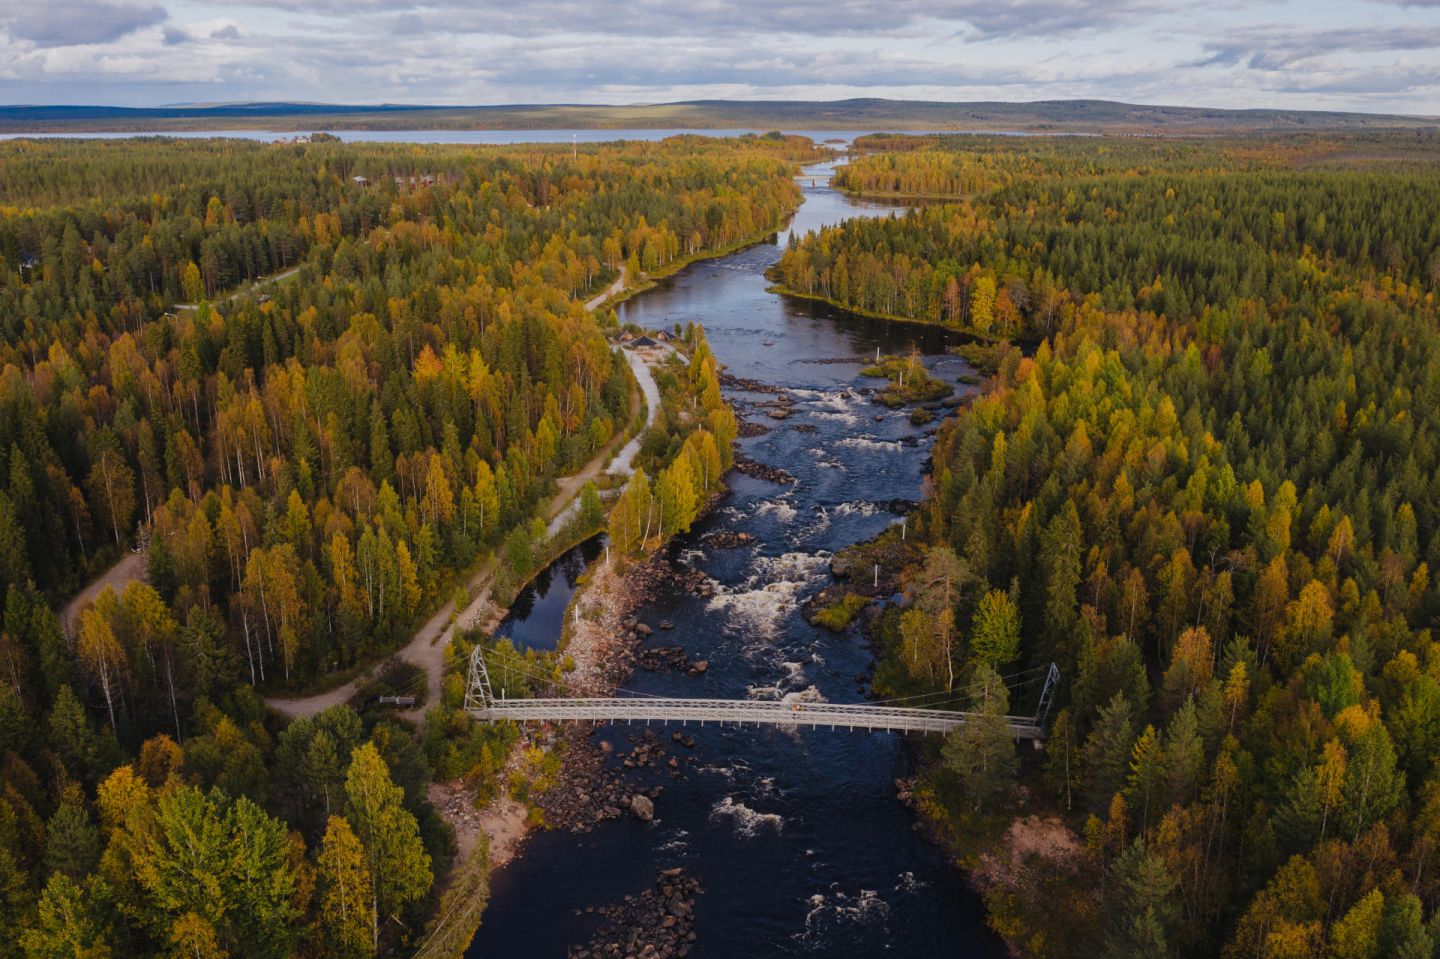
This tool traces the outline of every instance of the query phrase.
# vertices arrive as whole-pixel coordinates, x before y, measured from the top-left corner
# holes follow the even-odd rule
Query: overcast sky
[[[0,0],[0,103],[154,104],[281,99],[350,103],[629,103],[701,98],[824,99],[864,96],[950,100],[1096,98],[1199,106],[1308,108],[1440,114],[1440,0],[1229,0],[1183,3],[1166,0],[465,0]]]

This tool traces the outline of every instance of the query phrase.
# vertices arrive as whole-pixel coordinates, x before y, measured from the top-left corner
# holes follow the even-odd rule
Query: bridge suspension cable
[[[464,708],[480,721],[581,721],[708,722],[786,726],[838,727],[945,733],[972,720],[976,713],[941,708],[979,690],[974,686],[963,692],[944,690],[944,698],[934,699],[938,692],[854,704],[791,700],[749,700],[662,697],[614,686],[610,697],[597,697],[547,673],[515,652],[493,650],[502,668],[536,682],[581,695],[535,699],[512,699],[494,694],[483,645],[477,645],[472,652]],[[1016,739],[1040,739],[1059,675],[1058,667],[1051,665],[1014,673],[1012,678],[1026,677],[1015,685],[1016,689],[1043,682],[1036,715],[1003,717]]]

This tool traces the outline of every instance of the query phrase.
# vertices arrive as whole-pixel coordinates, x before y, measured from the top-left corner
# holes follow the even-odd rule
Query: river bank
[[[918,345],[930,374],[957,386],[974,371],[949,349],[948,330],[865,319],[767,292],[763,271],[776,260],[788,236],[857,215],[886,215],[890,208],[858,204],[821,186],[806,186],[806,202],[778,239],[691,267],[619,305],[619,321],[649,329],[703,324],[715,358],[729,369],[721,393],[742,418],[738,449],[755,467],[729,474],[730,489],[707,517],[659,553],[666,573],[626,615],[610,615],[608,629],[624,631],[633,617],[639,639],[627,687],[641,695],[853,702],[866,699],[873,656],[858,630],[812,627],[801,612],[805,599],[830,583],[830,560],[844,546],[871,538],[898,520],[889,505],[920,498],[930,439],[906,414],[875,403],[861,370],[876,353],[903,354]],[[908,775],[910,759],[898,736],[884,734],[694,726],[652,731],[612,724],[584,737],[633,793],[661,787],[648,822],[627,811],[584,832],[533,830],[519,855],[491,876],[489,906],[468,955],[563,955],[594,943],[608,903],[641,902],[666,870],[681,869],[704,885],[695,902],[690,956],[700,957],[820,955],[847,956],[899,949],[922,955],[1001,956],[975,895],[939,850],[916,832],[914,815],[897,801],[894,780]],[[615,605],[631,603],[612,589],[584,593]],[[620,656],[611,632],[603,655]],[[581,598],[581,625],[593,614]]]
[[[940,328],[979,343],[994,345],[1007,342],[1006,338],[982,332],[972,327],[948,323],[940,320],[871,310],[841,301],[825,295],[792,289],[779,281],[772,281],[767,290],[778,295],[816,302],[858,316],[895,323],[916,324]]]

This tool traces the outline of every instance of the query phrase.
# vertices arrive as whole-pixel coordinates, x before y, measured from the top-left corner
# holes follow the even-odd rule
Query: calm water
[[[589,564],[604,552],[604,536],[596,536],[568,550],[521,590],[494,635],[509,637],[517,647],[554,650],[560,636],[565,612],[573,595],[579,578]]]
[[[626,773],[639,785],[665,784],[650,824],[625,817],[584,836],[547,832],[532,837],[517,860],[494,874],[490,905],[467,957],[563,957],[568,945],[587,943],[595,919],[574,911],[614,901],[650,886],[658,869],[683,865],[706,884],[696,906],[697,957],[878,955],[1000,957],[1004,951],[985,926],[979,904],[936,849],[914,835],[910,813],[895,799],[894,779],[909,772],[907,753],[894,733],[693,728],[696,760],[677,781],[653,772]],[[621,320],[666,327],[691,320],[703,323],[717,358],[735,375],[785,387],[799,400],[789,421],[773,423],[746,405],[767,397],[728,392],[742,416],[774,426],[767,435],[741,441],[751,457],[784,467],[800,481],[787,487],[732,474],[732,490],[716,513],[669,550],[672,561],[697,566],[719,584],[715,598],[663,594],[639,612],[644,623],[675,622],[674,631],[656,631],[652,643],[682,645],[711,664],[704,676],[637,671],[630,688],[669,696],[778,698],[818,694],[837,702],[863,698],[857,679],[873,659],[861,636],[812,629],[799,614],[799,603],[830,581],[827,565],[834,550],[872,536],[897,519],[881,505],[895,498],[918,499],[930,440],[906,416],[875,405],[857,390],[875,384],[858,375],[861,357],[920,346],[933,373],[953,381],[970,370],[957,357],[944,355],[944,331],[848,317],[817,304],[768,294],[762,273],[783,247],[768,243],[694,266],[621,306]],[[818,184],[811,187],[791,229],[803,231],[855,215],[887,215],[893,207],[860,204]],[[759,544],[735,550],[702,550],[698,538],[715,528],[752,532]],[[601,732],[621,750],[637,729],[619,726]]]
[[[325,131],[347,142],[500,145],[523,143],[591,143],[624,140],[656,141],[669,137],[684,134],[724,137],[766,133],[764,129],[672,129],[541,129],[519,130],[341,130]],[[70,131],[0,134],[0,139],[35,138],[92,139],[116,139],[160,136],[187,139],[223,138],[271,141],[293,138],[300,134],[296,131],[250,130],[217,130],[213,131],[171,131],[155,133]],[[784,132],[808,137],[818,142],[837,140],[848,143],[858,136],[879,131],[865,130],[826,131],[822,130],[785,130]],[[937,131],[905,131],[920,134]],[[1017,133],[996,135],[1026,135]]]

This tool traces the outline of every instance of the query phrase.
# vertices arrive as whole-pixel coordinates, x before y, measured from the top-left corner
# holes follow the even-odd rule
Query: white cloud
[[[0,101],[160,103],[193,100],[284,99],[354,103],[656,102],[680,99],[883,96],[941,100],[1094,98],[1234,107],[1309,107],[1433,113],[1440,58],[1440,0],[1361,4],[1355,0],[1265,0],[1225,3],[1194,13],[1166,0],[630,0],[167,0],[167,8],[134,0],[66,0],[64,17],[0,0]]]
[[[40,47],[54,47],[111,42],[138,30],[163,22],[167,16],[167,10],[161,5],[97,0],[71,0],[63,5],[43,2],[24,3],[19,0],[7,0],[6,4],[0,7],[0,25],[12,40],[26,41]]]

